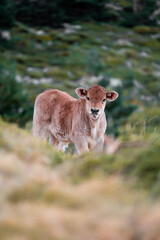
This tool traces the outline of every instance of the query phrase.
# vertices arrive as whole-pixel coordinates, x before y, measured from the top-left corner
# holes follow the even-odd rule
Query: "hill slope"
[[[130,135],[130,146],[125,146],[125,139],[123,139],[123,145],[117,155],[97,155],[90,153],[79,156],[65,155],[55,151],[49,146],[33,138],[29,133],[14,126],[0,121],[0,185],[1,189],[0,204],[1,213],[0,228],[0,240],[18,239],[31,240],[39,239],[76,240],[86,239],[107,240],[154,239],[159,239],[160,205],[153,197],[157,196],[159,183],[157,176],[159,167],[159,137],[157,133],[146,135],[144,141],[144,132],[140,137],[135,134]]]

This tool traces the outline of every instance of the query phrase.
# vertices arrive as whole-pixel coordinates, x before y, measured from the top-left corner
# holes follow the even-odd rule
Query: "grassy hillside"
[[[22,24],[19,23],[9,32],[10,36],[6,42],[4,37],[3,47],[1,47],[3,61],[8,63],[15,62],[16,66],[17,81],[22,82],[27,85],[32,94],[32,101],[38,92],[45,88],[52,87],[61,89],[65,89],[74,95],[73,89],[79,85],[91,85],[102,79],[101,75],[106,76],[110,79],[118,79],[123,82],[130,74],[136,81],[135,88],[140,88],[143,95],[157,97],[159,87],[159,79],[160,75],[159,68],[160,64],[159,57],[160,44],[159,39],[159,35],[160,27],[137,26],[131,29],[121,27],[114,25],[86,23],[75,25],[65,24],[63,28],[54,30],[50,28],[36,29],[30,28]],[[117,83],[113,80],[110,87],[114,88]],[[139,100],[137,95],[137,101]]]
[[[0,200],[0,240],[83,240],[159,240],[160,206],[159,202],[160,198],[160,112],[159,108],[160,76],[160,61],[159,57],[160,45],[159,27],[138,26],[130,29],[114,25],[93,23],[76,23],[72,25],[65,24],[63,28],[59,29],[43,28],[31,28],[19,23],[9,31],[1,32],[0,47],[1,54],[0,71],[0,112],[4,108],[3,119],[16,122],[22,126],[29,120],[25,130],[0,120],[0,185],[1,189]],[[75,96],[74,89],[80,86],[88,87],[94,84],[100,84],[108,90],[117,90],[119,94],[117,101],[107,106],[108,132],[117,134],[120,143],[118,151],[114,154],[103,154],[87,153],[79,156],[69,153],[65,154],[55,151],[51,146],[33,138],[31,132],[32,110],[35,97],[46,88],[58,88]],[[8,118],[12,115],[12,119]]]
[[[95,84],[99,84],[103,86],[108,90],[116,90],[119,94],[119,99],[113,103],[107,105],[106,112],[108,119],[108,133],[116,136],[120,134],[119,127],[125,124],[128,120],[128,116],[133,112],[141,112],[147,107],[158,106],[160,98],[159,94],[160,88],[160,63],[159,56],[160,46],[159,27],[137,26],[133,28],[126,28],[114,25],[93,23],[64,24],[63,28],[59,29],[45,28],[31,28],[18,22],[16,26],[9,31],[1,34],[2,36],[0,49],[2,60],[0,66],[0,85],[5,83],[5,90],[0,90],[6,92],[6,96],[1,95],[0,100],[3,104],[4,108],[3,116],[5,120],[13,121],[23,126],[28,120],[32,121],[33,104],[36,96],[46,88],[57,88],[67,92],[76,98],[75,89],[80,86],[87,87]],[[14,105],[9,112],[8,109],[16,98],[17,104],[18,111],[15,115],[15,107]],[[12,82],[14,78],[16,82],[21,83],[21,87],[14,85],[14,92]],[[6,99],[12,99],[11,103],[6,104]],[[10,83],[6,85],[7,80],[10,79]]]
[[[131,116],[127,126],[121,129],[121,145],[117,154],[111,155],[97,155],[90,153],[79,156],[67,155],[54,151],[50,146],[35,139],[25,130],[20,129],[15,125],[4,123],[1,119],[0,126],[0,165],[1,179],[0,184],[1,188],[0,205],[1,210],[0,231],[0,240],[21,239],[29,240],[54,239],[61,240],[65,239],[74,240],[88,239],[105,240],[124,239],[128,240],[135,239],[159,239],[160,206],[159,201],[159,188],[160,184],[159,177],[159,170],[160,140],[159,130],[155,128],[155,124],[160,121],[158,109],[153,109],[151,116],[146,122],[146,128],[142,129],[141,124],[141,120],[134,125],[135,114]],[[137,130],[141,128],[141,133]]]

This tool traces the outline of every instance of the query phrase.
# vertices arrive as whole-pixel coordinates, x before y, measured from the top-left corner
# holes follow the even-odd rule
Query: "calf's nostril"
[[[99,111],[99,109],[95,108],[91,108],[91,112],[94,113],[98,113]]]

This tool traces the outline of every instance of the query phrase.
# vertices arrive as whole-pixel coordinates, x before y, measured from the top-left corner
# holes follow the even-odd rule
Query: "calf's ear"
[[[108,101],[114,101],[117,97],[118,99],[119,94],[115,91],[111,91],[106,93],[106,97]]]
[[[85,98],[87,94],[87,90],[83,88],[77,88],[75,91],[77,95],[81,98]]]

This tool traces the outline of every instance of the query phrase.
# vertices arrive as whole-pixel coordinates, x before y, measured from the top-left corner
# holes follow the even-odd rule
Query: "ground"
[[[160,191],[159,162],[160,150],[160,127],[159,92],[160,63],[159,56],[160,44],[159,27],[138,26],[131,29],[109,24],[87,23],[76,23],[72,25],[65,24],[62,29],[40,28],[32,29],[18,22],[13,29],[4,34],[3,48],[0,45],[1,55],[6,65],[14,65],[17,82],[22,82],[24,88],[29,94],[30,101],[33,103],[37,94],[48,88],[56,88],[66,91],[76,97],[74,89],[80,86],[87,87],[94,84],[105,83],[106,89],[111,90],[121,89],[120,95],[125,103],[125,107],[121,104],[121,116],[125,116],[125,121],[118,121],[118,140],[120,144],[118,151],[112,155],[88,153],[79,156],[71,154],[71,148],[67,154],[55,151],[50,145],[33,138],[31,131],[32,125],[32,118],[27,124],[25,129],[21,129],[15,125],[0,120],[0,185],[1,189],[0,202],[0,240],[7,240],[79,240],[83,239],[102,240],[158,240],[160,233],[159,227],[160,217],[160,206],[159,201]],[[130,103],[137,107],[132,114],[126,116],[127,107]],[[117,122],[119,110],[115,106],[112,122]],[[113,105],[109,109],[109,113],[112,109]],[[112,131],[109,119],[109,127]]]
[[[0,128],[0,167],[1,177],[0,181],[1,189],[0,206],[1,210],[0,231],[0,239],[5,240],[12,239],[39,240],[44,239],[71,240],[92,239],[101,240],[124,239],[128,240],[133,239],[144,239],[146,240],[159,239],[160,204],[159,203],[159,164],[160,144],[159,133],[150,131],[153,126],[149,125],[146,130],[141,132],[141,134],[137,134],[138,124],[135,128],[131,126],[132,122],[136,116],[133,116],[130,122],[130,126],[126,126],[128,134],[121,135],[122,144],[118,152],[113,155],[101,155],[90,153],[79,156],[57,152],[48,144],[41,142],[33,137],[28,131],[20,129],[15,125],[4,123],[1,119]]]

